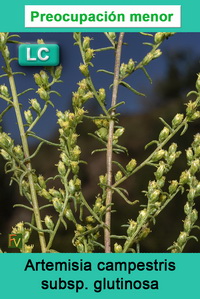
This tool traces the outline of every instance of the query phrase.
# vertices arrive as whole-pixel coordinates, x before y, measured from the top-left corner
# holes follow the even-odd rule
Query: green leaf
[[[122,81],[120,81],[119,84],[122,85],[130,90],[137,95],[144,96],[146,97],[146,95],[140,92],[139,92],[132,87],[126,82]]]

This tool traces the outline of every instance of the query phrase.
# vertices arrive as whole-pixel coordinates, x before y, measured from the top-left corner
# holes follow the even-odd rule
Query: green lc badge
[[[59,64],[60,60],[59,45],[55,44],[23,44],[19,46],[18,53],[18,58],[19,65],[24,66],[56,66]]]

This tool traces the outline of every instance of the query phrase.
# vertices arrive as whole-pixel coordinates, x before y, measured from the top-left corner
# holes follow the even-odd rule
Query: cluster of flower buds
[[[130,74],[134,71],[135,67],[135,61],[134,63],[133,59],[129,59],[128,63],[127,64],[123,63],[122,63],[120,67],[120,71],[119,74],[120,78],[123,78]]]
[[[153,50],[146,55],[143,59],[142,61],[142,65],[144,66],[148,64],[153,60],[161,56],[162,54],[161,50],[159,49],[155,49],[157,50]]]
[[[161,43],[166,39],[175,34],[176,33],[170,32],[157,32],[154,36],[154,40],[155,44],[157,44]]]
[[[32,252],[32,250],[34,246],[32,245],[28,245],[26,244],[29,240],[31,232],[31,229],[29,229],[25,227],[23,222],[20,222],[16,224],[15,227],[12,228],[12,233],[15,234],[21,234],[22,236],[22,241],[24,245],[22,249],[24,253]]]
[[[82,107],[85,103],[86,102],[90,99],[94,97],[93,93],[90,89],[86,79],[82,79],[78,84],[79,86],[76,92],[73,92],[72,101],[73,106],[74,110],[79,109],[77,108],[82,108]],[[81,65],[81,70],[82,69],[84,68],[83,65]]]
[[[106,205],[105,207],[104,202],[102,198],[98,196],[96,199],[95,203],[93,207],[93,211],[94,211],[96,215],[98,215],[100,219],[105,215],[106,209]]]

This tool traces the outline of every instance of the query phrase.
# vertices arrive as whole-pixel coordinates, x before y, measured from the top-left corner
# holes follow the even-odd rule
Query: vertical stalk
[[[112,188],[111,190],[112,182],[112,171],[113,149],[113,137],[115,121],[114,122],[115,109],[111,109],[111,115],[109,123],[109,131],[108,135],[107,152],[106,162],[107,174],[107,188],[106,205],[108,208],[105,218],[105,223],[106,227],[104,230],[104,235],[105,253],[110,253],[111,251],[110,233],[111,225],[111,214],[112,192]],[[124,32],[121,32],[119,36],[116,52],[115,60],[114,73],[113,88],[112,97],[111,108],[115,106],[117,101],[118,88],[119,84],[119,74],[121,55],[122,43],[123,45]]]
[[[21,114],[19,106],[18,98],[14,78],[12,74],[12,72],[10,72],[9,77],[9,81],[13,99],[13,104],[15,111],[18,125],[20,133],[25,159],[29,157],[29,149],[27,139],[25,132]],[[43,229],[42,225],[41,220],[38,202],[37,195],[35,190],[33,177],[32,172],[32,167],[30,161],[28,161],[26,165],[26,166],[28,170],[28,178],[30,189],[34,214],[36,223],[38,229],[41,230]],[[46,246],[45,237],[43,232],[38,232],[40,241],[41,251],[44,252],[46,251]]]

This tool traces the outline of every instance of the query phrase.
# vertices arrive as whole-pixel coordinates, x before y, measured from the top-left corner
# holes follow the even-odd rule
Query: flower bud
[[[99,94],[99,98],[101,102],[104,102],[106,98],[106,93],[104,88],[100,88],[98,94]]]
[[[73,33],[73,37],[77,42],[79,40],[80,34],[79,32],[75,32]]]
[[[0,45],[3,46],[5,45],[6,41],[6,36],[5,32],[0,32]]]
[[[76,145],[71,152],[71,159],[75,161],[78,161],[81,153],[81,150],[79,146],[77,145]]]
[[[61,161],[60,160],[57,166],[58,166],[58,171],[60,175],[64,176],[66,173],[66,169],[64,163]]]
[[[159,151],[155,152],[152,158],[152,161],[155,162],[160,160],[164,157],[165,153],[165,150],[161,149]]]
[[[41,110],[41,108],[39,102],[38,103],[37,99],[31,99],[30,102],[32,106],[33,110],[34,110],[38,113],[36,114],[40,114]]]
[[[188,233],[189,233],[192,227],[192,225],[190,219],[187,217],[184,221],[184,231]]]
[[[186,215],[190,214],[191,210],[191,207],[189,203],[187,201],[186,204],[184,206],[184,212]]]
[[[155,59],[161,56],[162,55],[162,51],[159,49],[157,49],[153,54],[153,59]]]
[[[49,99],[49,95],[46,90],[42,87],[40,87],[37,91],[37,92],[39,95],[41,99],[45,100],[45,101]]]
[[[179,183],[183,185],[189,183],[191,179],[191,175],[189,171],[183,171],[181,174],[180,178]]]
[[[56,198],[53,198],[52,202],[54,207],[57,212],[61,213],[63,209],[63,204],[61,200],[59,198],[55,197]]]
[[[176,115],[172,120],[172,125],[173,129],[177,128],[182,122],[184,118],[184,114],[176,114]]]
[[[76,192],[77,191],[80,191],[81,187],[81,180],[78,178],[76,178],[74,183],[75,187]]]
[[[8,148],[12,146],[13,144],[13,142],[11,138],[4,132],[2,133],[0,133],[0,143],[6,147]]]
[[[54,226],[54,224],[51,218],[51,216],[46,215],[44,221],[46,226],[49,230],[53,230]]]
[[[87,77],[89,76],[89,72],[88,65],[84,64],[80,64],[79,69],[84,76]]]
[[[157,180],[161,178],[163,175],[165,171],[165,163],[162,161],[159,162],[159,168],[158,166],[156,173],[155,171],[155,176]]]
[[[194,136],[194,140],[192,144],[193,148],[198,147],[196,146],[200,146],[200,133],[198,133]]]
[[[22,149],[23,148],[19,145],[18,145],[14,147],[13,150],[17,156],[20,160],[24,159],[24,155]]]
[[[76,229],[78,232],[83,233],[85,231],[85,227],[79,224],[76,224]]]
[[[108,32],[109,37],[113,40],[117,39],[116,38],[116,33],[114,32]]]
[[[4,54],[7,59],[10,59],[10,54],[9,50],[7,46],[5,46],[4,49]]]
[[[83,50],[86,51],[90,46],[90,44],[91,38],[87,36],[85,37],[83,37]]]
[[[187,233],[185,232],[181,232],[177,240],[178,245],[181,247],[187,242]]]
[[[85,53],[85,59],[86,63],[90,62],[91,60],[94,56],[94,49],[88,48]]]
[[[115,243],[114,246],[114,252],[117,253],[121,253],[122,251],[122,246],[117,243]]]
[[[29,125],[33,122],[33,118],[32,114],[30,110],[26,110],[28,111],[24,111],[24,115],[26,120]]]
[[[193,175],[199,170],[200,164],[200,160],[198,159],[196,159],[192,161],[191,164],[189,171],[190,171],[191,175]]]
[[[70,163],[71,169],[73,173],[73,174],[77,174],[79,171],[79,167],[78,163],[79,165],[78,161],[71,161]]]
[[[106,140],[108,135],[108,130],[105,128],[104,127],[100,128],[100,129],[96,131],[96,133],[98,136],[99,137],[104,140]]]
[[[82,96],[83,103],[84,103],[88,100],[93,98],[94,96],[93,92],[92,91],[88,91],[87,93]]]
[[[3,85],[0,85],[0,93],[7,98],[9,97],[9,94],[7,86]]]
[[[148,64],[152,59],[153,61],[153,54],[152,53],[148,53],[144,58],[142,62],[142,63],[144,66]]]
[[[139,214],[137,218],[137,223],[139,223],[145,219],[148,214],[146,209],[142,209],[144,210],[139,211]]]
[[[123,176],[122,172],[120,171],[118,171],[115,175],[115,182],[119,181]]]
[[[193,202],[194,199],[196,194],[196,190],[194,188],[190,188],[190,189],[187,195],[188,202]]]
[[[163,32],[157,32],[154,36],[154,40],[155,44],[161,43],[165,38],[165,33]]]
[[[122,63],[120,67],[120,73],[121,77],[125,76],[127,72],[127,66],[128,68],[127,64],[123,63]]]
[[[75,190],[75,185],[73,180],[72,178],[69,182],[69,190],[70,194],[74,194]]]
[[[46,189],[46,184],[43,176],[41,175],[39,175],[38,178],[38,182],[41,187],[42,188]]]
[[[170,194],[171,194],[175,193],[178,187],[178,181],[176,180],[172,180],[170,186],[169,184],[169,188],[168,189]]]
[[[136,160],[135,159],[131,159],[127,165],[126,164],[126,169],[128,172],[132,172],[135,168],[137,164]]]
[[[65,217],[69,220],[74,222],[75,223],[76,222],[73,214],[71,210],[71,208],[70,210],[69,208],[65,210]]]
[[[94,217],[92,216],[87,216],[86,218],[86,222],[90,223],[94,223],[95,221]]]
[[[134,70],[135,66],[135,62],[131,59],[129,59],[127,66],[127,71],[130,73]]]
[[[105,175],[100,175],[99,178],[100,184],[104,184],[104,186],[107,182],[107,175],[103,176]]]
[[[30,237],[30,230],[29,229],[25,229],[24,233],[23,238],[24,243],[27,243]]]
[[[151,231],[150,228],[146,227],[140,232],[139,238],[140,240],[144,239],[148,236]]]
[[[190,219],[192,223],[192,225],[197,221],[198,217],[198,211],[195,209],[193,209],[190,215]]]
[[[119,128],[114,132],[114,136],[119,137],[124,133],[125,129],[123,128]]]
[[[186,155],[187,159],[189,162],[193,160],[193,151],[191,147],[186,150]]]
[[[60,79],[62,72],[62,66],[60,65],[56,67],[54,77],[55,75],[55,79],[58,79],[56,80]]]
[[[133,221],[134,220],[129,220],[129,226],[127,230],[127,235],[130,236],[134,233],[137,227],[137,222]]]
[[[5,160],[10,160],[11,157],[10,156],[3,148],[2,150],[1,148],[0,153]]]
[[[149,196],[149,199],[151,203],[154,203],[159,200],[159,197],[161,193],[161,191],[157,189],[158,190],[154,190]]]
[[[42,80],[41,76],[37,73],[36,72],[33,76],[36,84],[39,86],[43,85],[42,84]]]
[[[51,196],[47,190],[46,189],[42,189],[39,193],[39,195],[49,200],[51,200],[52,197]]]
[[[157,183],[158,188],[162,189],[164,186],[166,177],[164,176],[163,176],[159,179],[158,179],[156,183]]]
[[[48,82],[49,77],[45,71],[41,70],[40,73],[41,78],[42,82],[43,85],[47,86],[49,82],[49,80]]]
[[[159,136],[159,141],[160,143],[164,141],[168,136],[170,132],[168,128],[166,127],[164,127],[160,133]]]

